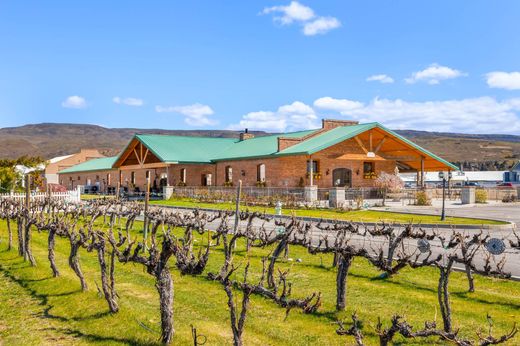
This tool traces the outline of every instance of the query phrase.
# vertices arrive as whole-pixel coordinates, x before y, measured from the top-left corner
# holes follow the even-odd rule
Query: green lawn
[[[441,221],[439,216],[416,214],[409,214],[369,210],[340,211],[336,210],[314,209],[286,209],[282,211],[284,215],[308,216],[309,217],[324,218],[353,221],[358,222],[391,222],[421,224],[446,224],[469,225],[496,225],[507,224],[507,222],[490,220],[456,217],[446,217],[446,221]],[[160,205],[207,208],[218,209],[235,209],[234,203],[205,203],[190,199],[182,198],[168,200],[154,201],[151,204]],[[271,207],[255,207],[253,206],[247,207],[241,206],[242,209],[248,208],[249,210],[265,212],[274,214],[275,210]]]
[[[117,264],[116,285],[120,298],[121,311],[115,315],[109,314],[105,301],[99,295],[95,285],[100,283],[96,255],[81,249],[81,263],[90,287],[89,292],[81,293],[78,280],[67,266],[68,242],[62,238],[57,241],[57,263],[62,274],[61,278],[52,278],[46,257],[46,234],[34,232],[33,250],[39,266],[32,268],[19,257],[15,250],[6,251],[6,224],[0,220],[0,345],[53,345],[57,344],[94,345],[141,345],[156,344],[159,335],[149,330],[159,331],[158,299],[153,279],[139,264]],[[348,280],[347,312],[335,313],[335,269],[330,266],[333,258],[329,255],[310,255],[303,248],[292,246],[289,257],[303,261],[283,261],[278,266],[282,268],[290,268],[290,279],[293,283],[293,297],[302,297],[318,290],[323,293],[323,305],[316,315],[306,315],[294,309],[284,322],[285,310],[260,297],[253,297],[244,335],[245,345],[353,345],[352,338],[336,336],[334,321],[338,318],[347,319],[355,310],[363,321],[368,346],[375,343],[373,327],[380,316],[387,325],[392,313],[403,314],[412,325],[420,327],[426,319],[430,320],[436,316],[441,324],[436,298],[437,270],[433,268],[407,269],[394,277],[385,280],[377,279],[379,273],[363,259],[355,258]],[[232,342],[226,296],[220,284],[206,279],[205,273],[219,269],[223,259],[220,247],[211,252],[209,264],[203,276],[180,276],[171,262],[175,285],[175,345],[191,345],[191,323],[208,339],[207,345],[228,345]],[[486,327],[486,313],[494,317],[496,333],[504,333],[519,319],[520,299],[520,283],[480,277],[476,278],[477,293],[466,293],[467,285],[464,274],[454,272],[450,281],[454,325],[461,328],[461,334],[473,337],[478,327]],[[250,255],[252,277],[258,277],[261,270],[261,258],[272,250],[254,248]],[[244,263],[244,245],[241,241],[236,248],[235,263]],[[425,345],[439,342],[435,339],[402,341],[407,345]],[[205,244],[206,236],[196,235],[197,244]]]

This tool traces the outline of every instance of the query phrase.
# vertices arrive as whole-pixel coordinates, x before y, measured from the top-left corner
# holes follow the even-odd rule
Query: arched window
[[[205,173],[207,174],[202,174],[201,179],[202,186],[211,186],[212,184],[212,174],[210,173]]]
[[[257,182],[265,182],[266,178],[265,168],[265,164],[262,163],[257,166]]]
[[[233,181],[233,176],[232,178],[233,172],[232,167],[230,166],[226,166],[225,169],[225,182],[230,183]]]

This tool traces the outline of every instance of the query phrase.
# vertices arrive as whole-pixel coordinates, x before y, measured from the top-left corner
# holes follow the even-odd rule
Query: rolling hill
[[[124,128],[107,128],[95,125],[81,124],[41,123],[0,129],[0,158],[16,158],[23,155],[40,156],[47,159],[53,157],[77,152],[82,148],[96,148],[107,155],[113,155],[119,152],[128,142],[135,133],[144,133],[220,137],[238,137],[238,132],[226,130],[171,130]],[[464,163],[467,170],[492,169],[506,169],[520,159],[520,136],[493,134],[467,134],[432,132],[409,130],[398,130],[397,132],[429,150],[454,163]],[[258,131],[253,133],[258,136],[268,134],[264,132]]]

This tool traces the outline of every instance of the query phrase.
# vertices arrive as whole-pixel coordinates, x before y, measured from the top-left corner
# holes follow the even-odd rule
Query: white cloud
[[[344,112],[355,109],[360,108],[364,106],[361,102],[344,99],[335,99],[331,97],[323,97],[314,101],[314,106],[318,108],[336,111],[339,112]]]
[[[394,83],[394,79],[389,76],[385,74],[377,74],[379,75],[374,75],[370,76],[365,80],[369,82],[374,81],[378,81],[381,83],[385,84]]]
[[[62,107],[67,108],[82,109],[87,107],[87,104],[85,98],[75,95],[74,96],[70,96],[68,97],[61,103]]]
[[[516,90],[520,89],[520,72],[506,72],[497,71],[486,74],[487,82],[488,86],[492,88],[498,88],[512,90]]]
[[[296,1],[291,1],[290,5],[284,6],[276,6],[264,8],[261,14],[280,13],[282,16],[274,16],[274,20],[284,25],[290,24],[296,21],[306,21],[312,19],[315,15],[313,10],[309,7],[303,5]]]
[[[251,112],[243,116],[239,123],[230,125],[227,129],[240,130],[245,128],[257,130],[262,130],[278,132],[293,131],[297,130],[315,128],[319,127],[318,119],[313,108],[299,101],[296,101],[291,104],[280,106],[276,112],[272,111],[263,111]]]
[[[281,6],[266,7],[260,14],[275,14],[273,18],[274,21],[283,25],[289,25],[296,22],[301,24],[303,26],[302,33],[307,36],[313,36],[319,34],[324,34],[333,29],[340,27],[341,23],[337,18],[329,16],[321,16],[317,17],[313,9],[296,1],[291,1],[289,5],[285,6],[279,5]]]
[[[390,128],[397,129],[412,129],[430,131],[473,133],[520,133],[520,98],[516,98],[499,101],[490,97],[483,97],[455,100],[416,102],[410,102],[399,99],[381,99],[377,98],[362,107],[352,107],[348,100],[340,100],[324,97],[315,101],[315,106],[327,109],[335,110],[348,119],[357,120],[361,122],[370,122],[377,121]]]
[[[197,103],[196,104],[181,106],[167,106],[169,107],[157,106],[155,108],[156,112],[161,113],[178,113],[184,115],[185,117],[184,121],[189,125],[194,126],[207,126],[214,125],[218,123],[217,121],[208,117],[214,114],[214,112],[210,106]]]
[[[118,104],[122,104],[130,106],[141,106],[145,103],[144,102],[142,99],[129,97],[127,98],[115,97],[112,99],[114,103]]]
[[[341,26],[341,22],[337,18],[331,17],[320,17],[315,20],[305,23],[303,30],[304,35],[309,36],[313,36],[319,34],[324,34],[331,30],[335,29]]]
[[[427,82],[427,83],[432,85],[437,84],[442,80],[457,78],[462,76],[466,76],[467,74],[455,69],[446,66],[442,66],[437,64],[432,64],[425,69],[421,71],[414,72],[410,77],[405,79],[406,83],[412,84],[421,81]]]

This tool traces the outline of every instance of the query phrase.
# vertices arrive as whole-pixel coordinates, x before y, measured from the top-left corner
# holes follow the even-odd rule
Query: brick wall
[[[302,177],[305,185],[309,185],[309,179],[307,175],[306,161],[310,158],[301,154],[300,156],[290,156],[275,158],[271,158],[248,160],[243,160],[223,161],[216,164],[217,185],[223,185],[225,181],[226,166],[231,166],[233,170],[233,181],[236,183],[240,178],[245,186],[254,186],[257,182],[257,167],[261,164],[265,164],[266,179],[266,184],[273,187],[298,186]],[[337,144],[322,151],[312,155],[312,160],[318,161],[319,172],[321,176],[319,179],[314,179],[314,185],[321,187],[329,187],[333,186],[333,182],[332,173],[335,168],[346,168],[351,170],[352,174],[352,187],[369,187],[374,186],[374,179],[365,179],[363,173],[363,163],[366,161],[352,160],[339,160],[338,157],[346,153],[365,154],[355,140],[351,139]],[[383,171],[390,173],[394,172],[396,165],[396,161],[374,161],[376,175]]]

